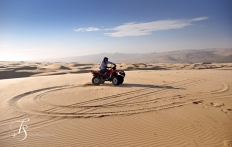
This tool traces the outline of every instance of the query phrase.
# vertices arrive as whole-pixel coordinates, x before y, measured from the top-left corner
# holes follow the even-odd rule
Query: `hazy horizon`
[[[209,0],[203,1],[191,1],[177,0],[166,2],[159,0],[154,1],[152,0],[145,1],[133,0],[124,1],[120,0],[116,1],[103,1],[105,0],[93,1],[88,0],[84,1],[69,0],[71,1],[53,0],[46,1],[44,0],[36,1],[24,0],[20,1],[6,0],[0,0],[0,60],[8,61],[29,60],[47,58],[56,58],[78,56],[89,55],[103,53],[142,53],[161,52],[190,49],[225,48],[232,48],[232,23],[231,12],[232,2],[228,0],[216,1]]]

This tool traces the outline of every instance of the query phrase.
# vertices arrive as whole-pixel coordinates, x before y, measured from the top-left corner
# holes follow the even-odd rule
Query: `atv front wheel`
[[[92,79],[92,83],[95,85],[100,85],[101,83],[101,79],[98,77],[93,77]]]
[[[119,82],[119,84],[122,84],[124,81],[124,77],[120,76],[118,76]]]
[[[116,76],[115,75],[112,79],[112,83],[115,85],[119,85],[119,81],[120,81],[118,77]]]

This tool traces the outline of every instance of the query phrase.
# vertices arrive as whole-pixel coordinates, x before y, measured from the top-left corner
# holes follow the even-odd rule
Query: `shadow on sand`
[[[158,85],[144,84],[136,84],[125,83],[121,84],[118,86],[115,87],[123,88],[134,87],[149,88],[154,88],[169,89],[179,89],[184,90],[184,88],[176,88],[171,86],[163,85]],[[99,86],[115,86],[111,83],[106,83],[102,85]]]

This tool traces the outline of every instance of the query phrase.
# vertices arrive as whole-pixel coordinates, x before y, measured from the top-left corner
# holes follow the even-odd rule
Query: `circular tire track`
[[[202,77],[193,78],[165,84],[163,87],[157,90],[156,88],[141,88],[141,89],[109,96],[94,99],[69,105],[57,105],[46,102],[41,99],[44,96],[49,93],[54,92],[65,89],[73,88],[74,86],[67,85],[44,88],[31,91],[21,94],[10,99],[9,104],[14,109],[34,115],[49,117],[70,118],[80,118],[99,117],[117,115],[128,115],[159,110],[172,108],[182,106],[188,103],[197,99],[187,99],[183,100],[179,97],[175,98],[173,95],[169,96],[164,96],[148,99],[146,97],[159,94],[166,93],[175,93],[177,91],[184,90],[180,88],[191,86],[205,82],[206,78]],[[47,108],[41,111],[41,109],[31,108],[22,101],[25,97],[33,100],[34,104],[40,107],[46,106]],[[223,87],[217,91],[216,89],[213,93],[215,94],[217,93],[222,93],[228,89],[228,84],[222,83]],[[209,92],[200,93],[202,94],[213,94]],[[169,84],[173,84],[174,87],[166,86]],[[99,102],[104,103],[99,105]],[[130,102],[134,100],[136,102]]]

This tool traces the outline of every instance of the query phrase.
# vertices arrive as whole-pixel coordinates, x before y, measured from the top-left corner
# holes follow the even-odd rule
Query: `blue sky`
[[[0,0],[0,60],[27,60],[43,58],[52,58],[59,57],[76,56],[106,52],[115,53],[113,52],[132,53],[144,53],[188,49],[217,48],[232,48],[232,0],[196,0],[192,1],[180,0]]]

